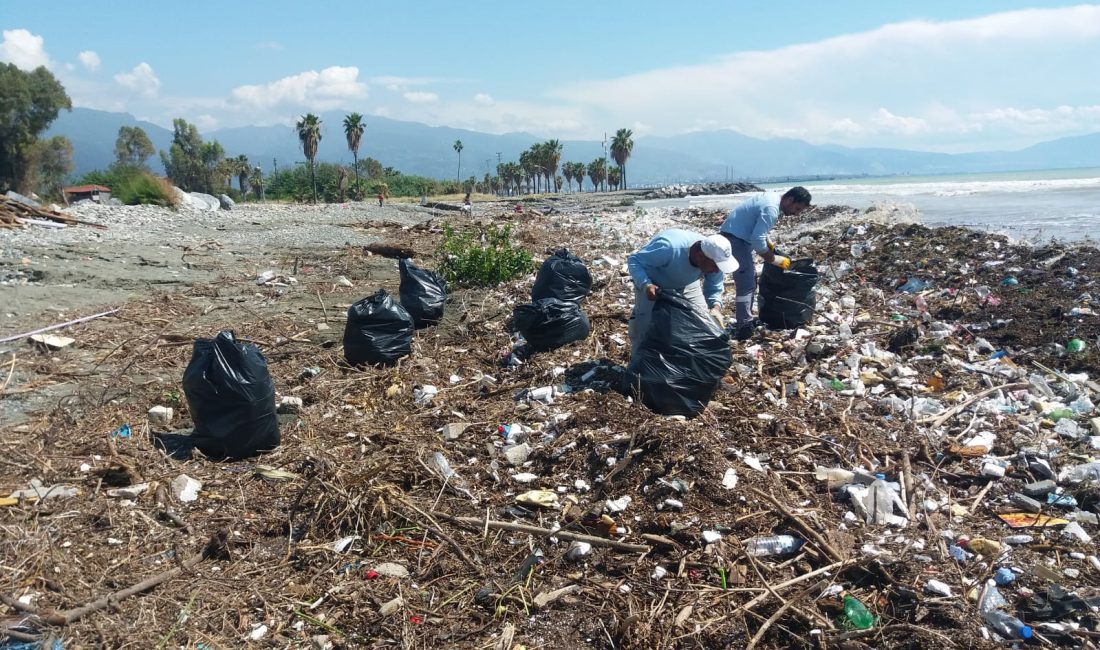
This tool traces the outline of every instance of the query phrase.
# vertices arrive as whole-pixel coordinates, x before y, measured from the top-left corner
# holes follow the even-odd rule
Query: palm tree
[[[594,160],[588,164],[587,169],[588,174],[594,186],[594,191],[598,190],[602,183],[607,177],[607,159],[602,157]]]
[[[453,149],[455,150],[458,155],[458,170],[456,174],[456,182],[459,182],[461,175],[461,153],[464,147],[461,140],[456,140],[453,145]]]
[[[313,204],[317,203],[317,192],[315,174],[315,159],[322,136],[320,128],[321,122],[320,118],[309,112],[296,124],[297,133],[305,156],[309,159],[313,200]]]
[[[563,147],[560,141],[556,139],[546,141],[543,145],[545,169],[544,170],[547,180],[548,191],[550,184],[550,179],[557,175]]]
[[[343,125],[348,147],[353,155],[353,167],[355,172],[356,186],[356,194],[358,199],[362,199],[362,195],[360,183],[359,168],[357,155],[362,135],[365,129],[365,125],[362,114],[356,113],[351,113],[344,118]]]
[[[521,153],[519,157],[519,165],[521,168],[525,178],[530,179],[536,163],[534,161],[534,153],[533,148]],[[527,193],[530,193],[530,188],[528,186]]]
[[[567,192],[573,192],[571,187],[573,176],[573,172],[571,163],[565,163],[562,167],[562,174],[565,180],[567,188]]]
[[[612,190],[617,190],[621,181],[621,169],[613,167],[608,171],[608,182]]]
[[[242,154],[233,159],[234,167],[238,179],[240,192],[243,198],[247,191],[245,186],[249,184],[249,178],[253,170],[246,155]]]
[[[623,188],[625,189],[626,183],[625,163],[631,155],[634,144],[632,137],[632,130],[623,128],[617,131],[612,141],[610,150],[612,156],[619,168]]]
[[[578,192],[583,192],[583,183],[586,170],[585,164],[580,162],[574,162],[570,163],[566,163],[566,166],[571,167],[573,176],[578,184]]]

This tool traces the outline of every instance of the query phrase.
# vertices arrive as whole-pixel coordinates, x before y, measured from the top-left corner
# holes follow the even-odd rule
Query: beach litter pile
[[[700,210],[617,213],[579,209],[545,216],[509,214],[517,242],[545,259],[566,245],[591,276],[582,307],[588,335],[516,360],[520,338],[507,325],[517,306],[532,304],[535,274],[490,290],[449,287],[445,312],[423,329],[382,289],[398,294],[397,263],[350,250],[317,255],[284,286],[256,286],[255,274],[128,303],[117,316],[87,322],[65,350],[38,351],[40,382],[60,373],[86,373],[85,390],[35,419],[0,429],[5,469],[0,491],[2,631],[14,642],[59,640],[67,646],[260,647],[654,648],[705,647],[982,647],[1004,640],[1092,648],[1100,634],[1100,566],[1095,541],[1100,503],[1100,323],[1093,296],[1100,295],[1100,253],[1093,248],[1032,247],[972,231],[842,219],[779,233],[784,250],[815,261],[818,274],[810,321],[736,342],[706,406],[694,416],[656,413],[662,402],[621,391],[630,353],[625,327],[633,297],[624,259],[653,233],[675,223],[709,233],[717,216]],[[260,455],[215,462],[201,454],[174,458],[156,440],[190,436],[199,410],[179,393],[193,342],[225,330],[261,351],[274,386],[282,445]],[[387,232],[388,244],[434,251],[437,231]],[[337,320],[345,307],[357,357],[346,360]],[[297,294],[312,300],[317,290],[319,310],[287,309]],[[223,297],[249,309],[206,310]]]

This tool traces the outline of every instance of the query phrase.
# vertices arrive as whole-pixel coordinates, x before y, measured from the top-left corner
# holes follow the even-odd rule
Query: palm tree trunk
[[[317,190],[316,186],[315,173],[314,160],[312,157],[310,160],[311,181],[312,189],[313,203],[316,204],[317,202]]]
[[[355,172],[356,180],[356,196],[358,200],[362,200],[362,196],[360,184],[360,179],[357,158],[357,152],[353,150],[353,163]]]

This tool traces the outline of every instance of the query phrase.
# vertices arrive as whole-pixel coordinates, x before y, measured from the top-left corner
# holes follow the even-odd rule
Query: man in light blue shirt
[[[764,192],[756,194],[730,212],[720,228],[720,232],[729,240],[733,254],[739,265],[739,270],[732,275],[736,286],[736,340],[745,340],[751,337],[753,331],[752,304],[756,287],[756,275],[752,252],[759,254],[766,262],[785,270],[791,266],[789,258],[776,254],[767,236],[781,215],[788,216],[799,215],[810,206],[811,194],[804,188],[799,186],[791,189],[781,196],[774,192]]]
[[[704,315],[709,310],[720,322],[724,275],[738,269],[728,240],[720,234],[705,236],[688,230],[670,229],[659,233],[645,246],[629,256],[626,262],[636,290],[635,306],[629,323],[632,356],[640,345],[649,325],[658,290],[681,291]]]

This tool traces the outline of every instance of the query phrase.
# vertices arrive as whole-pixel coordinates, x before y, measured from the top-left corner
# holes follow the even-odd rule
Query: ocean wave
[[[947,197],[991,193],[1012,193],[1066,190],[1100,190],[1100,177],[1092,178],[1009,180],[983,181],[922,181],[891,183],[863,183],[819,184],[808,188],[812,193],[858,195],[884,195],[905,196],[928,195]]]

